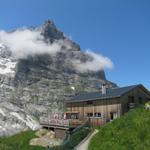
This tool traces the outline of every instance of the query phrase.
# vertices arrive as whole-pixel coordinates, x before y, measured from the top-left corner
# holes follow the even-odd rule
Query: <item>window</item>
[[[134,96],[128,96],[129,103],[134,103]]]
[[[139,97],[139,102],[141,105],[142,101],[142,97]]]
[[[67,119],[79,119],[79,114],[77,113],[67,113],[66,116]]]
[[[94,115],[95,117],[99,117],[100,118],[101,117],[101,113],[97,112],[99,113],[95,113]]]
[[[90,105],[94,103],[91,101],[87,101],[87,105]]]
[[[87,113],[87,117],[93,117],[93,113]]]

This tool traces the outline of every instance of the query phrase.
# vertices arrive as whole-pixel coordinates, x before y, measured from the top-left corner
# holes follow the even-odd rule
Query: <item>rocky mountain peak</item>
[[[46,38],[44,39],[51,41],[49,42],[53,42],[55,40],[64,39],[65,38],[63,32],[59,31],[56,27],[53,21],[49,20],[45,21],[42,27],[42,29],[41,34]]]
[[[53,21],[49,20],[46,20],[43,25],[44,30],[45,29],[52,28],[56,28],[56,27]]]

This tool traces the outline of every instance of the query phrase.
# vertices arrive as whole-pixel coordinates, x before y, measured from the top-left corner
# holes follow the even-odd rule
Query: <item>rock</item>
[[[44,136],[47,137],[50,139],[54,139],[55,137],[55,132],[51,131],[49,132]]]
[[[63,141],[59,139],[56,139],[55,137],[55,133],[53,131],[49,131],[45,129],[42,129],[38,131],[34,134],[40,138],[35,138],[30,140],[30,145],[36,145],[37,147],[37,145],[45,147],[49,146],[52,147],[50,146],[54,146],[61,145],[59,144]]]
[[[12,104],[9,102],[4,102],[0,103],[0,129],[1,127],[0,134],[2,136],[8,136],[18,133],[18,132],[26,130],[27,128],[29,129],[36,130],[40,128],[39,122],[32,116],[31,116],[17,106]]]
[[[49,131],[45,129],[41,129],[39,130],[34,134],[38,137],[41,137],[46,135]]]

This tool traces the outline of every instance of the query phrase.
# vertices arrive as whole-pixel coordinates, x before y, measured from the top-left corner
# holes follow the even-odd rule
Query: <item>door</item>
[[[118,116],[117,112],[110,112],[110,119],[113,120],[117,118]]]
[[[114,116],[112,112],[110,112],[110,120],[113,120],[114,118]]]

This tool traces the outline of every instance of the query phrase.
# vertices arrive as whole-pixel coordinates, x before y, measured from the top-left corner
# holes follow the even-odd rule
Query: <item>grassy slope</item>
[[[89,146],[89,150],[143,150],[150,150],[150,111],[146,110],[143,108],[138,108],[134,110],[132,110],[120,118],[115,120],[114,121],[109,123],[104,126],[99,128],[99,132],[93,137]]]
[[[27,131],[25,132],[24,132],[17,134],[13,136],[2,138],[0,138],[0,150],[44,150],[46,149],[38,146],[29,146],[29,141],[36,136],[33,134],[36,132],[32,131]]]
[[[33,131],[26,131],[9,137],[0,138],[0,150],[47,150],[47,148],[45,148],[37,146],[30,146],[29,143],[30,140],[35,137],[35,132]],[[70,139],[66,144],[62,146],[58,146],[54,148],[51,149],[55,150],[73,150],[74,145],[75,146],[82,140],[87,136],[90,131],[90,129],[88,128],[82,128],[72,134],[70,137]]]

